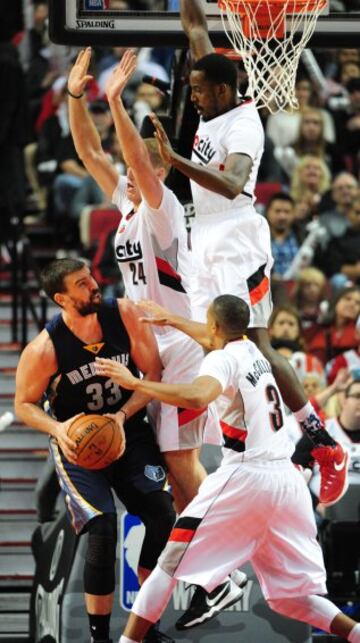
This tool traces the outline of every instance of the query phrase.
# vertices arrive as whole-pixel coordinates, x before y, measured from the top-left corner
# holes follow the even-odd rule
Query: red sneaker
[[[348,487],[347,477],[349,456],[339,443],[335,446],[322,446],[314,448],[310,453],[318,463],[320,468],[321,481],[320,492],[320,502],[326,506],[334,505],[344,495]]]

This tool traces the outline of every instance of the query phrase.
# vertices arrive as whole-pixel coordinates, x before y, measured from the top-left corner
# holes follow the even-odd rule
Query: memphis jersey
[[[60,421],[64,421],[81,412],[100,414],[117,412],[133,392],[122,388],[110,379],[97,375],[95,371],[95,360],[96,356],[112,359],[128,367],[134,375],[138,375],[138,371],[130,356],[130,339],[121,318],[116,300],[107,300],[99,307],[98,318],[103,334],[102,339],[95,344],[86,344],[71,332],[65,323],[61,314],[56,315],[47,323],[45,327],[54,345],[58,367],[56,374],[51,379],[47,393],[51,409],[55,417]],[[125,426],[131,425],[146,414],[143,410],[131,418]]]
[[[164,186],[161,204],[157,210],[152,208],[143,200],[136,213],[132,209],[132,205],[126,196],[127,182],[126,177],[121,177],[113,196],[113,201],[119,209],[122,215],[115,239],[115,257],[123,277],[126,294],[131,300],[150,299],[163,306],[172,312],[185,317],[190,318],[190,304],[188,294],[190,253],[188,247],[183,208],[171,190]],[[166,329],[153,327],[156,334],[165,334]]]
[[[272,460],[290,457],[294,449],[289,439],[285,426],[285,412],[283,402],[271,370],[271,366],[253,342],[247,339],[229,342],[223,350],[216,350],[210,353],[204,358],[199,375],[212,377],[218,380],[222,387],[224,400],[220,423],[224,438],[224,464],[247,460]]]
[[[260,162],[264,145],[264,131],[255,105],[251,99],[243,99],[243,102],[233,109],[208,121],[201,119],[194,140],[192,155],[192,161],[205,167],[223,170],[227,159],[230,154],[244,154],[250,157],[252,161],[252,167],[249,178],[241,194],[234,199],[230,199],[204,188],[194,181],[191,181],[191,188],[196,215],[217,214],[222,215],[229,211],[233,211],[254,201],[254,191]]]

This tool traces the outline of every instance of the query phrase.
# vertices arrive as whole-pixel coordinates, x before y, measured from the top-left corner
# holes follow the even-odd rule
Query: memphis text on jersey
[[[66,373],[66,376],[73,385],[75,385],[85,380],[97,375],[95,368],[96,363],[93,361],[79,367],[79,368]],[[128,365],[129,361],[129,353],[121,353],[123,354],[113,356],[109,358],[126,366]]]

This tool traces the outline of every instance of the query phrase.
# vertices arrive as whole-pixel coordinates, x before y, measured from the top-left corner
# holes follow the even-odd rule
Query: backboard
[[[182,30],[178,10],[168,10],[167,7],[178,6],[178,2],[170,0],[50,0],[50,38],[54,43],[81,46],[91,45],[116,46],[171,46],[178,47],[187,46],[187,40]],[[338,47],[359,47],[360,12],[331,12],[327,15],[320,16],[315,33],[310,43],[313,47],[333,48]],[[224,47],[228,46],[228,41],[224,33],[220,15],[216,0],[202,0],[207,18],[211,40],[215,46]]]

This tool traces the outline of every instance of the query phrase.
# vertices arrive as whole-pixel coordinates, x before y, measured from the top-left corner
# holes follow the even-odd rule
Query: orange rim
[[[253,40],[259,37],[263,40],[274,38],[281,40],[285,35],[285,30],[286,16],[290,16],[294,14],[310,14],[321,10],[327,6],[327,0],[222,0],[218,0],[218,6],[224,12],[229,11],[240,16],[242,25],[242,31],[245,38]],[[250,8],[254,14],[250,15]]]
[[[327,0],[295,0],[288,2],[284,0],[218,0],[218,5],[220,9],[224,10],[228,9],[234,13],[243,13],[243,7],[247,5],[257,5],[260,9],[270,7],[278,8],[286,6],[286,14],[298,13],[305,9],[308,14],[316,9],[323,10],[327,5]]]

